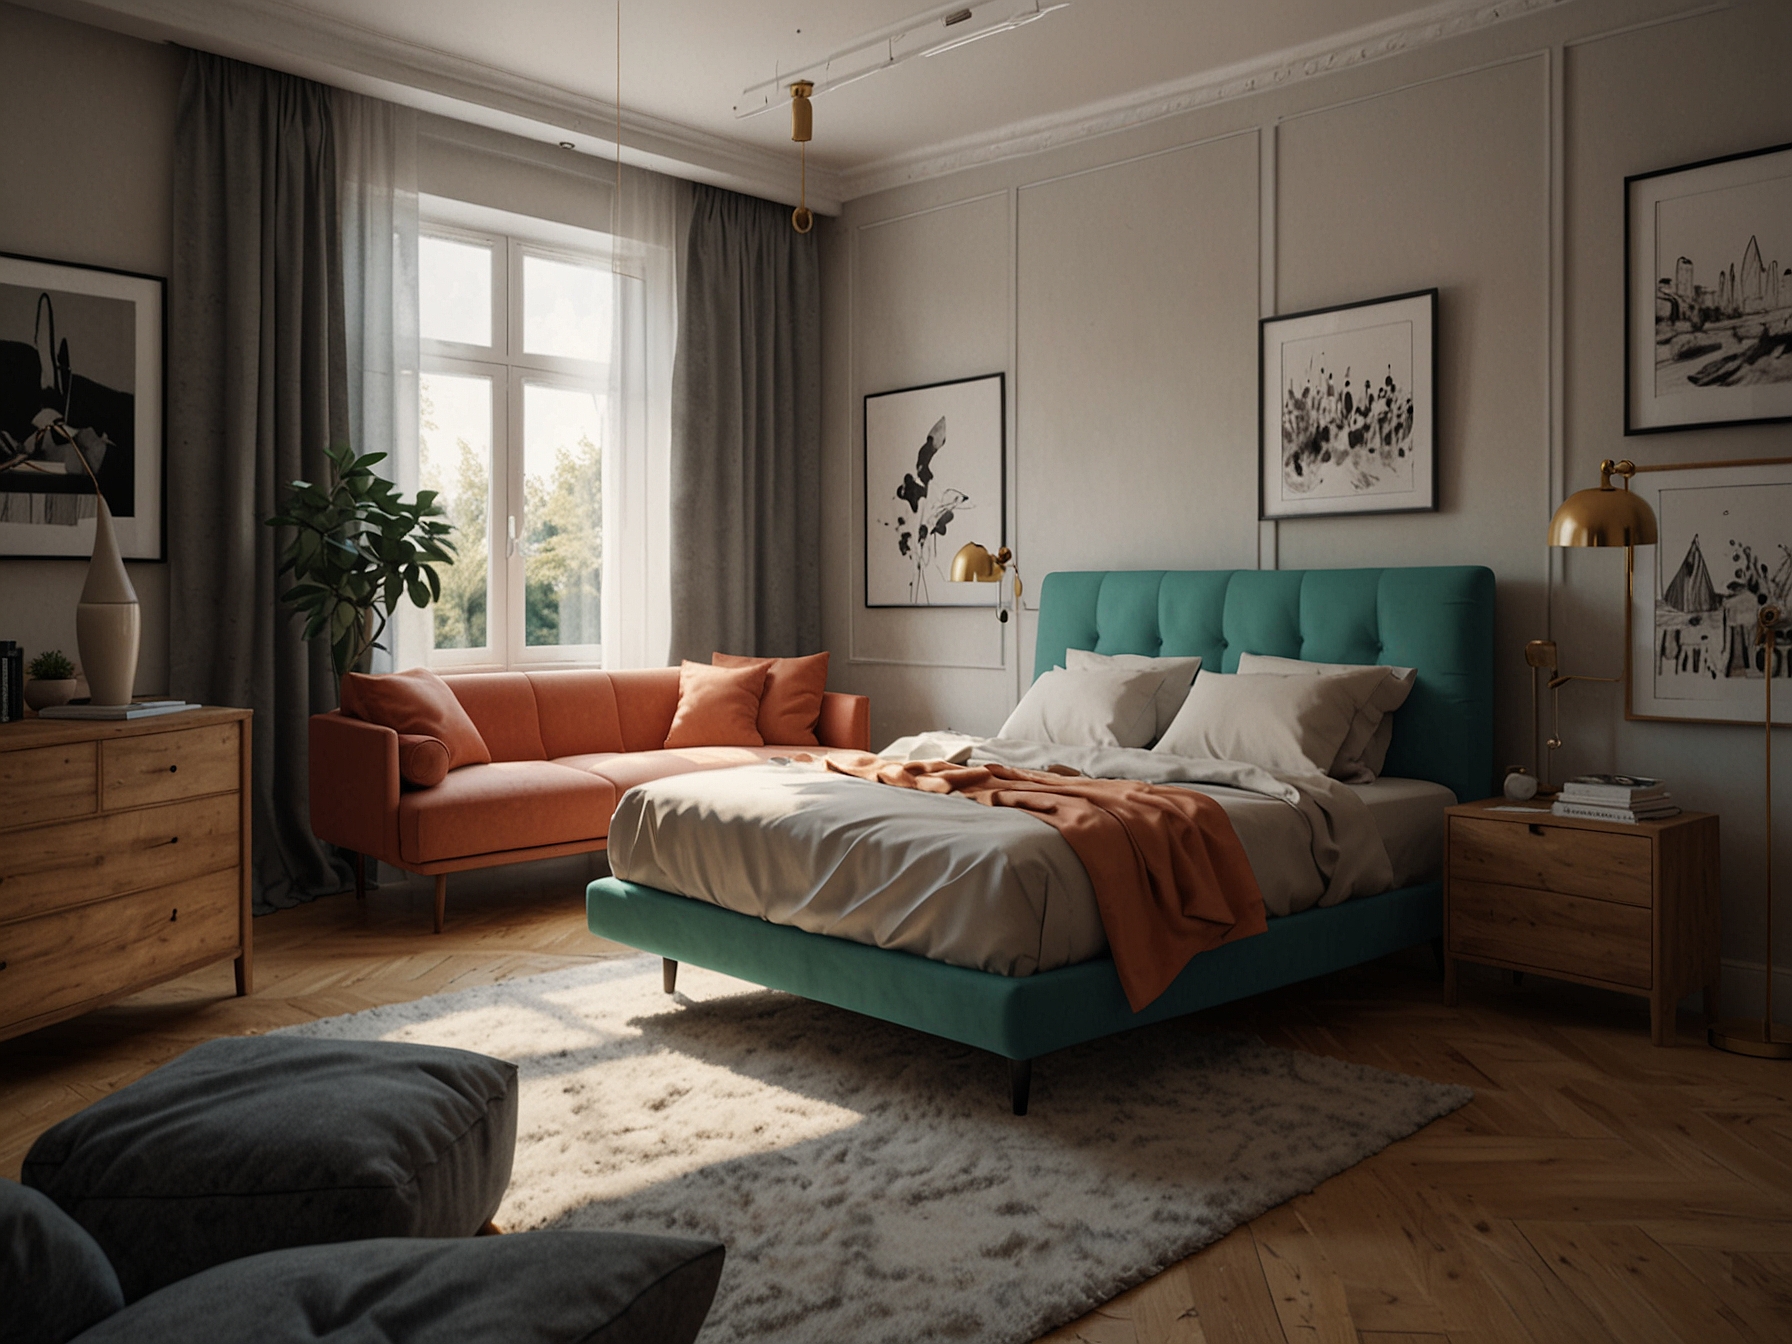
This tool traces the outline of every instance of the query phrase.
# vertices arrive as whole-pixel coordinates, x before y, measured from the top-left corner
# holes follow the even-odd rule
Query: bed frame
[[[1441,883],[1432,882],[1271,920],[1267,933],[1220,946],[1193,959],[1163,995],[1138,1014],[1130,1011],[1110,957],[1017,978],[955,966],[916,955],[806,932],[615,878],[603,878],[588,888],[588,926],[593,933],[662,956],[669,993],[679,960],[985,1049],[1009,1059],[1013,1113],[1026,1114],[1032,1059],[1057,1049],[1313,978],[1441,937]],[[1234,672],[1243,651],[1320,661],[1412,666],[1419,671],[1413,692],[1397,716],[1385,774],[1443,783],[1463,801],[1487,796],[1493,785],[1492,711],[1493,575],[1485,568],[1465,566],[1307,571],[1130,571],[1053,573],[1042,583],[1035,663],[1036,673],[1062,663],[1067,648],[1203,658],[1204,667]]]

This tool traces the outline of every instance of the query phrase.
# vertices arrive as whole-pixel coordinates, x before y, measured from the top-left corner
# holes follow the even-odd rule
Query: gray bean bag
[[[22,1180],[51,1198],[97,1241],[114,1268],[127,1302],[225,1261],[284,1248],[385,1237],[466,1237],[493,1215],[509,1182],[516,1133],[516,1070],[512,1064],[465,1051],[407,1044],[255,1037],[212,1040],[44,1132],[23,1162]]]
[[[0,1341],[9,1344],[307,1344],[437,1344],[690,1344],[713,1300],[725,1253],[719,1244],[691,1239],[604,1232],[548,1232],[446,1240],[407,1238],[341,1243],[279,1251],[234,1260],[160,1289],[127,1307],[100,1245],[47,1198],[12,1181],[0,1181]]]

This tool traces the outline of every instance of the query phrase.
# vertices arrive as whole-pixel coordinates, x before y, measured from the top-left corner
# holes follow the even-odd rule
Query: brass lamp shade
[[[1619,490],[1610,483],[1615,473],[1627,479],[1636,471],[1633,462],[1607,460],[1601,463],[1601,486],[1577,491],[1564,501],[1551,519],[1548,541],[1551,546],[1596,547],[1654,545],[1658,538],[1656,517],[1646,501],[1632,494],[1627,487]]]
[[[978,543],[968,542],[954,555],[949,576],[951,582],[995,582],[1000,579],[1012,557],[1008,548],[1003,547],[994,555]]]

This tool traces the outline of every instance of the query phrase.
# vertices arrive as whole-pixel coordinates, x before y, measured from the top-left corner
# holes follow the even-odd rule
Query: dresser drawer
[[[0,830],[54,820],[92,815],[97,809],[96,778],[96,744],[90,741],[64,745],[0,752]]]
[[[1468,879],[1507,884],[1645,907],[1652,905],[1652,846],[1649,837],[1553,826],[1545,822],[1530,825],[1452,816],[1449,825],[1450,844],[1449,869],[1453,880]]]
[[[122,988],[153,983],[187,967],[227,956],[237,948],[240,932],[238,875],[234,870],[0,926],[0,1027],[58,1013],[85,1002],[116,995]]]
[[[239,863],[239,796],[235,793],[6,833],[0,848],[0,921],[16,920],[102,898],[164,885],[224,869],[235,871]]]
[[[128,808],[236,790],[241,777],[239,728],[233,723],[104,741],[101,745],[101,802],[106,810]]]
[[[1449,952],[1472,960],[1486,958],[1547,972],[1644,989],[1652,986],[1652,911],[1636,906],[1503,884],[1460,879],[1453,874],[1449,898]]]

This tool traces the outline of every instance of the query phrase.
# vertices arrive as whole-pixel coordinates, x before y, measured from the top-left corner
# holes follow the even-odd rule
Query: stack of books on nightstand
[[[1678,814],[1681,810],[1671,799],[1665,784],[1658,779],[1612,774],[1578,776],[1564,783],[1552,808],[1554,816],[1625,823],[1659,820]]]

